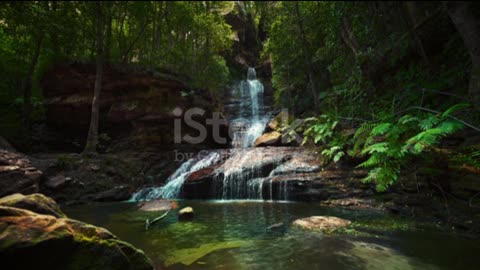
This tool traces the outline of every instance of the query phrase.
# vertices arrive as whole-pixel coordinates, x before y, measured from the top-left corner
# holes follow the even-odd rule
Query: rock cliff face
[[[209,100],[197,94],[188,94],[189,90],[184,78],[173,74],[129,70],[110,67],[105,67],[102,82],[102,88],[100,96],[100,132],[106,133],[111,137],[133,137],[146,144],[166,146],[173,144],[174,134],[174,119],[178,118],[190,108],[197,107],[207,111],[204,115],[196,115],[194,119],[199,122],[205,121],[211,114],[212,109]],[[95,77],[95,66],[91,64],[74,63],[57,65],[46,72],[42,79],[41,84],[45,100],[47,125],[68,135],[85,137],[88,130]],[[188,128],[183,130],[188,133]]]

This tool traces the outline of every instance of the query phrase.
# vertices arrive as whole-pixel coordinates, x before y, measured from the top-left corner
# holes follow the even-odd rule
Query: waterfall
[[[216,197],[223,200],[236,199],[250,199],[273,200],[274,196],[282,200],[288,199],[287,188],[287,181],[282,182],[274,181],[274,176],[265,171],[265,166],[278,166],[282,159],[281,155],[262,156],[262,148],[251,148],[258,137],[262,134],[269,119],[264,112],[263,96],[264,88],[262,84],[256,77],[256,72],[254,68],[249,68],[247,72],[247,78],[232,87],[232,97],[237,99],[229,108],[235,113],[230,113],[230,122],[233,129],[233,136],[232,140],[233,148],[230,152],[228,157],[221,166],[216,168],[213,178],[214,186],[221,188],[216,190]],[[191,174],[199,170],[219,163],[222,159],[217,152],[210,152],[207,156],[190,159],[182,164],[167,180],[165,186],[144,189],[134,194],[131,201],[150,200],[160,198],[179,198],[184,184]]]
[[[165,185],[160,187],[145,189],[141,190],[133,195],[130,201],[136,201],[151,200],[161,198],[179,198],[182,186],[190,174],[199,170],[210,166],[216,163],[220,160],[220,155],[215,152],[210,152],[206,157],[198,159],[192,158],[182,164],[167,180]]]
[[[253,146],[254,142],[262,133],[268,120],[269,119],[265,116],[263,98],[264,89],[263,85],[256,77],[256,72],[254,68],[250,67],[247,72],[247,79],[240,82],[238,86],[232,88],[233,96],[239,92],[240,92],[240,98],[239,109],[236,115],[234,115],[235,118],[231,121],[234,129],[232,146],[236,148],[242,147],[244,148]]]

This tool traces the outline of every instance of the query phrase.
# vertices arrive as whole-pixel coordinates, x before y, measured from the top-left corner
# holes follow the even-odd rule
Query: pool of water
[[[166,218],[152,225],[147,232],[144,225],[147,218],[151,220],[162,213],[140,212],[134,203],[113,203],[77,206],[64,209],[69,217],[107,228],[121,239],[130,243],[143,250],[151,258],[158,269],[310,269],[435,269],[478,269],[478,254],[480,254],[480,241],[469,239],[452,234],[429,228],[370,211],[355,211],[322,207],[314,203],[299,203],[251,201],[179,201],[180,207],[190,206],[194,209],[195,217],[192,222],[178,222],[176,210],[172,211]],[[333,235],[326,235],[316,232],[307,232],[288,226],[293,220],[313,215],[332,215],[353,220],[356,229]],[[266,227],[283,222],[286,226],[274,231],[267,231]]]

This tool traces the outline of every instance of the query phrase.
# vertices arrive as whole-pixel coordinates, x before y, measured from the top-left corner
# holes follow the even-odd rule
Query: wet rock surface
[[[355,196],[363,197],[372,195],[375,187],[369,184],[363,184],[358,180],[366,175],[366,171],[351,168],[345,169],[327,169],[322,166],[322,162],[306,149],[301,147],[265,147],[263,148],[231,149],[222,152],[223,157],[219,162],[190,174],[183,186],[181,196],[185,198],[221,198],[225,199],[238,198],[245,198],[271,200],[288,200],[311,201],[344,198]]]
[[[172,210],[178,208],[178,206],[177,202],[168,200],[158,199],[160,200],[154,200],[152,201],[139,203],[139,211],[151,211],[149,212],[156,211],[167,211]]]

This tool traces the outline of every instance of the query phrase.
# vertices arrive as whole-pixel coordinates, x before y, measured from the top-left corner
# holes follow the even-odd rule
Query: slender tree
[[[35,47],[28,69],[24,82],[23,86],[24,106],[24,120],[27,127],[30,127],[30,117],[32,109],[32,104],[31,100],[32,94],[32,88],[34,72],[37,65],[38,59],[40,55],[43,41],[44,37],[44,32],[39,33],[35,43]]]
[[[314,101],[315,110],[318,110],[319,106],[318,94],[317,91],[318,91],[314,73],[313,66],[310,55],[306,38],[306,35],[298,2],[296,0],[295,5],[295,12],[300,33],[301,37],[303,54],[306,66],[307,66],[307,72],[311,90]]]
[[[100,105],[99,101],[101,90],[103,70],[103,15],[101,3],[96,1],[97,27],[97,40],[96,44],[97,54],[96,75],[92,103],[91,117],[89,130],[85,148],[83,152],[88,153],[96,152],[96,148],[98,141],[99,112]]]

